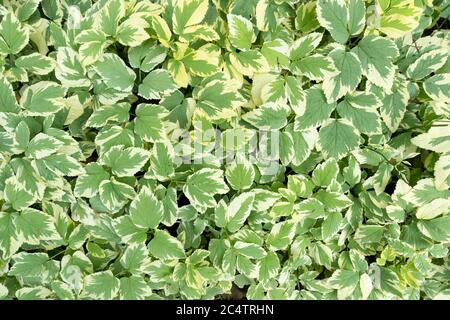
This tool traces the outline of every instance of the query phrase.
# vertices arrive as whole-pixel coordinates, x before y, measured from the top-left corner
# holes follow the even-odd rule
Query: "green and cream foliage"
[[[212,299],[229,295],[233,286],[244,289],[247,299],[450,299],[448,250],[450,239],[450,65],[449,0],[99,0],[22,0],[1,2],[0,17],[0,299]],[[262,153],[246,160],[245,151],[256,132],[269,129],[279,132],[277,158],[269,167]],[[237,155],[229,161],[212,157],[210,149],[217,144]],[[222,133],[221,137],[205,134],[211,128]],[[174,134],[181,130],[187,132],[188,140]],[[244,140],[228,144],[239,136]],[[180,154],[192,162],[180,161]]]

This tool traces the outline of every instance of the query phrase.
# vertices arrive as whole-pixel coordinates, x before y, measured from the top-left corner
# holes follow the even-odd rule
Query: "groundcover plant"
[[[450,38],[449,28],[450,2],[446,0],[163,0],[159,1],[135,0],[5,0],[0,7],[0,299],[219,299],[230,298],[265,299],[445,299],[450,297],[448,254],[450,235]]]

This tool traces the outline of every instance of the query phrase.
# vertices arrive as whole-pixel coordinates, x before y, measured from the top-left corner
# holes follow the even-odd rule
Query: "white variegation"
[[[188,177],[186,183],[183,187],[183,191],[191,203],[198,211],[203,212],[208,208],[216,206],[216,201],[213,196],[216,194],[222,194],[226,193],[230,190],[223,180],[223,171],[217,169],[203,168]]]
[[[81,63],[79,59],[78,55],[74,50],[69,47],[60,47],[57,52],[56,61],[55,75],[60,82],[65,86],[70,87],[84,87],[90,85],[90,81],[86,75],[86,71],[84,67]]]
[[[321,41],[324,34],[317,32],[312,32],[296,40],[290,44],[289,49],[289,58],[292,60],[297,60],[302,58],[310,54],[313,50],[317,48]]]
[[[450,122],[442,121],[436,121],[430,129],[425,133],[420,134],[412,139],[412,143],[424,149],[430,150],[441,153],[448,152],[450,151]]]
[[[116,37],[117,41],[123,45],[131,47],[135,47],[141,44],[146,40],[150,38],[150,36],[145,29],[150,27],[149,23],[146,20],[138,18],[129,18],[120,24],[118,28]]]
[[[164,231],[157,230],[153,239],[149,242],[148,247],[150,254],[156,258],[164,261],[169,260],[175,260],[184,258],[185,254],[183,244],[176,238],[170,235],[168,232]]]
[[[133,87],[136,75],[124,62],[117,54],[109,53],[105,53],[94,65],[94,69],[102,79],[105,84],[109,87],[120,91],[127,92],[131,91]]]
[[[411,79],[416,80],[420,80],[434,72],[443,66],[446,62],[449,56],[448,49],[441,48],[436,50],[429,51],[422,55],[407,68],[406,75]]]
[[[75,41],[81,45],[78,50],[79,56],[81,61],[84,66],[91,65],[101,58],[108,43],[107,40],[107,35],[103,31],[96,29],[88,29],[82,31],[76,36]]]
[[[108,270],[91,274],[86,276],[84,280],[84,287],[82,293],[83,296],[93,299],[108,300],[112,300],[118,295],[120,287],[120,281],[114,276],[112,272]]]
[[[448,199],[442,199],[438,198],[440,199],[435,199],[429,203],[424,204],[426,205],[421,206],[417,209],[416,216],[419,219],[424,219],[429,220],[437,217],[450,211],[450,200]]]
[[[247,19],[240,15],[228,14],[227,16],[228,26],[230,34],[229,39],[232,45],[239,49],[243,50],[250,49],[253,43],[256,39],[256,35],[253,31],[253,24]]]
[[[37,75],[44,75],[48,74],[54,70],[56,64],[55,60],[39,53],[34,53],[21,57],[15,61],[16,67],[23,68],[28,71]]]
[[[361,63],[363,76],[366,76],[368,80],[378,86],[382,87],[387,93],[391,93],[394,82],[396,67],[392,62],[399,54],[398,50],[394,42],[388,39],[378,36],[371,35],[364,37],[352,51],[356,53]]]
[[[34,287],[24,287],[20,289],[15,292],[15,295],[18,300],[44,300],[48,298],[52,293],[52,291],[45,287],[41,286],[38,286]]]
[[[209,1],[207,0],[178,0],[174,8],[172,16],[173,25],[173,29],[176,34],[182,35],[185,28],[201,23],[205,17],[208,9]]]
[[[436,189],[441,190],[445,190],[450,187],[450,153],[446,153],[441,155],[440,155],[439,159],[436,161],[434,169],[435,183]]]
[[[429,97],[437,102],[445,103],[448,105],[450,102],[450,73],[445,73],[441,74],[437,74],[425,80],[423,84],[423,87],[426,93]]]

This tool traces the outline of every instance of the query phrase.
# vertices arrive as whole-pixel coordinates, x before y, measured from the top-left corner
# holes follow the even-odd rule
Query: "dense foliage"
[[[450,69],[450,0],[99,0],[3,0],[0,10],[0,299],[219,299],[238,291],[248,299],[450,299],[448,256],[450,236]]]

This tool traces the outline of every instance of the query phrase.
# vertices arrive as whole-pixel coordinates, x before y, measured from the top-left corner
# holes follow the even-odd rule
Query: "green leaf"
[[[147,41],[142,44],[138,46],[133,47],[128,50],[128,57],[130,64],[133,68],[137,68],[145,72],[148,72],[155,68],[158,64],[162,63],[166,59],[167,53],[167,49],[162,46]]]
[[[185,258],[185,254],[184,249],[182,244],[179,240],[175,238],[165,231],[156,230],[154,238],[149,242],[148,247],[150,254],[156,258],[162,260],[170,260],[181,259]]]
[[[20,3],[20,4],[17,9],[17,16],[20,21],[25,21],[29,19],[37,9],[41,1],[42,0],[27,0],[27,1]]]
[[[364,30],[366,23],[366,11],[365,2],[361,0],[348,0],[347,5],[349,14],[349,18],[347,23],[349,32],[352,36],[360,34]]]
[[[441,198],[445,199],[450,196],[450,190],[440,190],[436,189],[433,179],[429,178],[425,178],[418,181],[414,188],[410,188],[404,192],[403,191],[404,195],[403,199],[408,202],[412,203],[414,206],[419,207],[431,202],[436,199]]]
[[[449,212],[450,208],[450,200],[444,199],[436,199],[426,204],[417,209],[416,216],[419,219],[424,219],[428,220],[437,217],[442,214]]]
[[[427,52],[419,57],[413,64],[409,65],[408,70],[407,68],[406,74],[409,78],[416,81],[424,78],[437,70],[443,66],[447,60],[449,55],[448,50],[442,49],[434,50]]]
[[[243,256],[250,259],[255,259],[259,260],[265,257],[267,254],[264,249],[260,246],[256,244],[252,243],[247,243],[239,241],[238,241],[234,244],[233,248],[235,252],[239,255]]]
[[[440,156],[438,160],[435,164],[434,171],[435,179],[435,183],[436,189],[440,190],[444,190],[450,187],[450,154],[448,153]]]
[[[268,0],[260,0],[256,6],[256,20],[258,29],[262,31],[268,31],[268,30],[272,31],[276,28],[277,22],[275,14],[277,7],[274,3],[272,3]]]
[[[114,223],[114,229],[124,243],[141,243],[145,242],[147,238],[146,229],[140,228],[134,225],[129,215],[125,215],[127,216],[122,216],[116,219]]]
[[[147,162],[150,156],[150,152],[144,149],[132,147],[126,148],[123,146],[113,146],[99,158],[99,163],[110,168],[113,174],[118,177],[123,177],[132,176],[141,170],[142,168]]]
[[[106,34],[111,36],[115,36],[117,32],[118,23],[125,15],[125,2],[121,0],[112,0],[106,2],[101,8],[98,12],[95,17],[94,27],[98,27]]]
[[[30,140],[30,130],[26,122],[22,121],[17,125],[16,129],[15,134],[16,145],[17,144],[16,148],[18,148],[22,152],[26,150]]]
[[[327,29],[331,34],[334,40],[340,43],[346,43],[350,35],[348,28],[349,14],[345,1],[341,0],[318,0],[316,10],[317,14],[317,18],[321,26]]]
[[[251,191],[255,194],[253,205],[253,210],[260,212],[261,211],[265,211],[271,208],[276,201],[280,198],[279,194],[268,190],[256,188]]]
[[[315,198],[325,205],[325,206],[331,210],[337,210],[341,211],[346,208],[350,206],[352,202],[351,202],[349,198],[343,194],[337,192],[327,191],[322,189],[315,194]]]
[[[388,39],[378,36],[370,35],[365,37],[364,37],[352,51],[357,54],[362,66],[362,73],[369,81],[382,88],[388,93],[392,93],[392,87],[394,83],[394,79],[396,67],[394,66],[392,62],[399,54],[398,50],[394,42]]]
[[[441,122],[437,121],[427,132],[420,134],[412,139],[411,142],[416,145],[424,149],[430,150],[442,153],[450,151],[450,139],[449,141],[450,133],[450,124],[447,122]]]
[[[359,132],[369,135],[380,134],[382,129],[381,121],[379,113],[377,112],[377,108],[381,106],[382,102],[373,94],[369,94],[362,92],[356,92],[352,95],[348,95],[338,104],[337,109],[338,112],[341,117],[350,121]]]
[[[413,1],[402,1],[386,2],[385,0],[378,18],[378,25],[376,26],[380,31],[393,38],[399,38],[412,31],[419,26],[419,21],[423,14],[423,9],[421,4],[417,4]]]
[[[12,54],[16,54],[20,52],[28,44],[29,38],[29,32],[28,28],[24,28],[18,20],[14,13],[8,11],[3,17],[0,23],[0,51],[5,55]]]
[[[232,45],[237,48],[243,50],[250,49],[253,43],[256,39],[256,35],[253,30],[253,24],[247,19],[240,15],[228,14],[227,17],[228,27],[230,35],[229,34],[229,39]]]
[[[237,157],[226,169],[225,174],[228,184],[235,190],[244,190],[250,188],[253,183],[255,176],[255,171],[251,163],[243,157]]]
[[[301,84],[299,80],[296,78],[292,76],[287,76],[289,77],[286,77],[285,89],[287,97],[291,107],[296,114],[300,114],[301,112],[302,105],[304,104],[305,100],[305,91],[301,88]]]
[[[356,231],[354,236],[354,240],[363,245],[363,244],[380,243],[384,233],[384,227],[379,225],[360,225]]]
[[[316,10],[316,1],[309,2],[301,3],[297,8],[295,20],[295,27],[296,29],[306,33],[313,31],[320,27],[320,25],[317,19]]]
[[[266,242],[269,246],[272,251],[283,250],[287,248],[291,244],[293,239],[295,235],[296,228],[296,224],[291,221],[284,221],[276,224],[271,229],[270,233],[267,237]]]
[[[275,39],[271,41],[266,41],[260,51],[267,61],[270,67],[275,67],[279,64],[284,66],[288,65],[289,61],[288,54],[289,50],[289,46],[284,40],[280,39]]]
[[[334,179],[336,179],[339,172],[339,167],[337,162],[335,158],[329,158],[324,162],[318,165],[314,170],[312,176],[312,180],[316,186],[327,187],[331,184]]]
[[[14,263],[9,272],[10,276],[31,277],[38,277],[42,275],[46,270],[45,263],[50,259],[46,253],[36,253],[20,252],[12,257]]]
[[[24,208],[31,206],[35,201],[35,196],[27,191],[22,184],[18,181],[16,177],[11,177],[5,181],[4,196],[7,203],[10,203],[13,208],[18,211]]]
[[[111,180],[105,180],[100,183],[99,188],[99,193],[100,199],[103,205],[108,209],[112,211],[120,208],[128,202],[128,199],[134,198],[135,192],[133,188],[127,184],[117,181],[112,178]]]
[[[172,17],[173,27],[174,32],[180,35],[184,33],[183,32],[187,27],[195,25],[201,23],[205,17],[209,6],[208,0],[182,0],[177,2],[174,8]]]
[[[323,89],[329,103],[336,101],[345,95],[354,91],[357,87],[361,79],[361,72],[362,74],[360,63],[357,55],[352,52],[348,52],[341,48],[332,50],[329,55],[334,61],[336,67],[340,72],[339,74],[332,77],[325,77],[323,84]]]
[[[23,68],[28,71],[37,75],[45,75],[51,72],[55,67],[55,60],[39,53],[34,53],[24,56],[22,56],[15,61],[16,67]]]
[[[90,81],[87,76],[85,67],[81,64],[80,59],[78,55],[74,50],[69,47],[59,47],[57,52],[56,59],[56,63],[55,74],[56,78],[60,81],[63,86],[70,87],[85,87],[90,85]]]
[[[40,133],[31,139],[25,152],[25,155],[36,159],[40,159],[48,156],[57,152],[58,150],[63,144],[61,141],[54,138],[53,137],[43,133]]]
[[[36,286],[34,287],[24,287],[16,291],[15,294],[18,300],[44,300],[48,298],[51,294],[52,293],[48,288],[41,286]]]
[[[164,124],[162,120],[167,116],[167,110],[160,106],[151,104],[139,104],[136,108],[136,118],[134,119],[135,127],[135,132],[145,141],[154,142],[163,140],[165,137]]]
[[[121,102],[113,105],[103,105],[96,109],[92,114],[87,121],[85,125],[88,127],[100,128],[105,126],[107,124],[113,122],[122,123],[127,122],[129,118],[130,104],[125,102]]]
[[[242,116],[243,120],[251,124],[255,127],[262,130],[274,130],[283,128],[287,123],[287,107],[280,104],[270,103],[266,103],[251,111],[247,113]]]
[[[317,19],[321,25],[329,31],[334,40],[340,43],[346,43],[350,36],[356,35],[362,32],[365,26],[365,17],[366,9],[363,0],[351,0],[347,2],[342,0],[318,0],[316,9],[317,15]]]
[[[359,273],[354,271],[346,270],[336,270],[333,274],[329,279],[329,283],[331,287],[338,290],[338,299],[345,299],[349,297],[354,291],[357,287],[359,283]]]
[[[183,34],[181,35],[180,40],[186,42],[192,42],[196,40],[212,41],[220,39],[219,38],[219,36],[216,32],[213,27],[209,25],[204,24],[202,25],[195,25],[191,26],[184,30]]]
[[[289,52],[289,58],[292,60],[298,60],[307,56],[315,50],[318,46],[322,40],[323,34],[318,32],[312,32],[296,40],[290,45]]]
[[[96,29],[88,29],[82,31],[76,36],[75,41],[80,44],[79,51],[79,57],[83,65],[91,65],[97,61],[103,56],[103,52],[107,44],[106,35],[103,31]]]
[[[330,239],[337,234],[340,228],[341,223],[343,220],[341,213],[337,212],[331,212],[326,215],[321,227],[322,239],[324,241],[326,241]]]
[[[168,47],[170,46],[170,42],[172,35],[172,33],[166,21],[162,18],[158,16],[153,16],[151,22],[151,24],[156,34],[158,39],[164,47]]]
[[[103,168],[102,166],[96,163],[89,163],[85,168],[85,174],[79,176],[76,182],[74,190],[74,194],[78,197],[85,197],[90,198],[94,196],[98,193],[99,189],[100,183],[105,180],[109,180],[110,176]]]
[[[207,81],[203,87],[196,93],[194,97],[197,101],[196,107],[202,111],[213,120],[227,119],[236,113],[235,109],[236,109],[243,104],[245,100],[243,98],[237,91],[240,85],[233,81],[227,81],[220,79],[209,81]]]
[[[61,281],[55,280],[57,281],[52,282],[51,287],[52,290],[60,300],[74,300],[75,296],[71,289],[69,285]]]
[[[138,91],[139,95],[147,99],[161,99],[162,96],[170,93],[177,90],[177,86],[173,81],[170,75],[167,71],[163,70],[154,70],[147,75],[139,86]]]
[[[285,87],[285,80],[281,77],[278,76],[267,84],[262,87],[261,94],[261,98],[262,102],[266,103],[269,102],[282,104],[287,102],[286,101],[287,97]]]
[[[86,276],[84,283],[84,288],[81,294],[86,297],[91,299],[102,300],[111,300],[117,297],[120,289],[120,281],[114,276],[112,272],[108,270],[94,273]]]
[[[446,73],[442,74],[438,74],[431,77],[425,80],[423,84],[423,87],[427,95],[432,99],[436,101],[449,102],[450,100],[450,73]]]
[[[160,181],[166,181],[170,179],[174,175],[175,171],[173,162],[174,155],[174,151],[172,146],[165,143],[158,142],[154,144],[152,152],[150,159],[150,164],[151,170],[154,176]]]
[[[309,198],[312,194],[313,193],[314,185],[309,178],[303,175],[291,175],[288,177],[288,181],[287,185],[288,189],[293,191],[298,197],[305,198]]]
[[[333,259],[333,253],[331,249],[326,245],[320,242],[317,242],[310,245],[308,250],[309,254],[316,263],[320,265],[324,266],[329,269],[331,268],[331,263]]]
[[[242,51],[235,53],[230,53],[230,61],[236,70],[244,75],[251,77],[256,73],[261,73],[269,71],[270,67],[266,59],[263,54],[257,50],[245,50],[247,51]]]
[[[135,199],[134,197],[129,209],[131,220],[137,227],[148,229],[154,229],[158,226],[162,219],[163,215],[163,207],[161,203],[147,187],[143,187]]]
[[[0,300],[3,300],[8,296],[9,292],[8,288],[2,284],[0,286]]]
[[[223,204],[219,204],[216,214],[216,223],[219,227],[226,228],[232,233],[238,231],[242,227],[249,216],[253,207],[254,194],[250,192],[246,192],[241,194],[233,199],[228,205]]]
[[[359,146],[360,140],[358,130],[348,121],[344,119],[330,119],[324,124],[320,130],[317,144],[325,158],[332,157],[339,159],[343,158],[350,152],[354,150]]]
[[[22,244],[22,239],[16,225],[15,220],[15,215],[5,212],[0,212],[0,250],[2,253],[2,257],[5,261],[14,254],[19,249]]]
[[[120,260],[121,265],[129,272],[134,275],[134,274],[138,274],[142,273],[142,270],[146,262],[148,262],[148,250],[144,242],[139,244],[132,244],[127,247],[123,255]]]
[[[314,87],[306,90],[306,101],[305,105],[304,110],[301,114],[297,114],[294,124],[294,131],[304,131],[319,127],[320,126],[327,122],[331,114],[336,107],[336,103],[328,104],[325,96],[322,90],[318,88]]]
[[[120,24],[117,30],[116,39],[118,42],[125,46],[134,47],[138,46],[146,40],[150,38],[150,36],[145,29],[150,27],[150,24],[146,20],[138,18],[129,18]]]
[[[445,216],[441,217],[430,220],[422,220],[418,222],[417,226],[421,233],[435,241],[444,242],[449,242],[449,235],[448,231],[450,226],[450,215]]]
[[[32,244],[36,244],[40,241],[49,240],[56,240],[61,239],[56,229],[54,221],[51,216],[41,211],[34,209],[30,208],[26,208],[16,217],[15,222],[20,235],[24,242]]]
[[[332,77],[338,74],[339,72],[335,65],[334,60],[330,57],[326,57],[319,54],[315,54],[295,61],[291,64],[291,69],[294,74],[299,75],[303,75],[311,80],[316,81],[321,81],[327,78]]]
[[[109,87],[113,89],[126,92],[130,92],[132,90],[136,76],[132,69],[128,68],[122,59],[118,55],[111,53],[106,53],[94,64],[94,68],[105,84]]]
[[[142,277],[138,276],[132,276],[130,277],[124,277],[120,278],[120,299],[125,300],[143,300],[147,298],[147,297],[151,295],[151,290],[148,285]]]
[[[391,164],[385,162],[381,164],[376,172],[372,177],[371,181],[376,194],[379,194],[384,191],[391,178],[391,173],[394,168]]]
[[[259,268],[259,275],[258,277],[259,281],[263,282],[268,282],[275,278],[278,275],[280,267],[280,262],[278,257],[276,253],[272,252],[268,252],[267,255],[258,262]]]
[[[32,85],[31,85],[25,89],[21,98],[20,103],[25,110],[27,115],[32,116],[48,116],[57,112],[62,109],[64,105],[62,99],[65,95],[65,89],[55,82],[45,81],[41,81]]]
[[[380,109],[380,113],[383,119],[391,132],[395,132],[398,128],[405,114],[410,96],[407,87],[407,82],[402,78],[397,78],[394,83],[393,90],[395,91],[391,94],[385,96],[382,102]]]
[[[8,81],[6,77],[0,76],[0,112],[7,112],[18,113],[20,109],[19,108],[13,89],[11,85]]]

